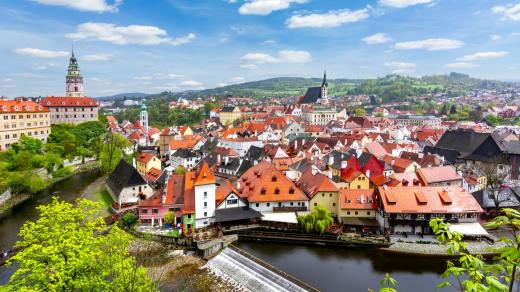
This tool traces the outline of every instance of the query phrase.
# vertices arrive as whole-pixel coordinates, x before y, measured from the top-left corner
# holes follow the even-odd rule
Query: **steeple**
[[[140,122],[145,132],[148,133],[149,128],[148,121],[148,117],[147,108],[145,104],[145,100],[143,99],[141,102],[141,103]]]
[[[75,56],[73,46],[72,48],[71,55],[67,72],[66,79],[66,95],[72,97],[82,97],[84,92],[83,89],[83,78],[81,75],[80,69]]]
[[[329,104],[328,95],[328,84],[326,74],[326,67],[324,71],[323,81],[321,87],[320,101],[319,103],[323,105],[327,105]]]
[[[325,66],[324,74],[323,78],[322,87],[324,86],[328,86],[326,74],[326,68]]]

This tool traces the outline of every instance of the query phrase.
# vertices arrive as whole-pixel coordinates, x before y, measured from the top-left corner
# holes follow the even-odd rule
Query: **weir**
[[[240,249],[234,246],[229,246],[218,255],[211,259],[205,266],[219,276],[230,279],[251,291],[267,292],[274,291],[292,291],[296,292],[305,291],[319,291],[319,290],[284,272],[260,260]]]

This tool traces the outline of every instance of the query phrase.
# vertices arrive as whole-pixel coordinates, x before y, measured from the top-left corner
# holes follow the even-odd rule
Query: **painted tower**
[[[149,127],[148,124],[148,117],[147,108],[145,104],[145,100],[143,99],[141,102],[141,103],[140,122],[142,127],[147,134],[148,132]]]
[[[74,55],[73,49],[72,52],[69,63],[66,79],[66,95],[69,97],[84,97],[83,81],[83,77],[81,75],[80,69],[76,59]]]
[[[204,227],[210,225],[214,220],[216,204],[216,180],[214,175],[209,168],[207,163],[204,162],[196,179],[194,184],[195,206],[195,222],[196,228]]]
[[[323,81],[321,86],[321,90],[320,103],[324,105],[329,104],[328,95],[328,84],[326,75],[326,71],[325,69],[324,74]]]

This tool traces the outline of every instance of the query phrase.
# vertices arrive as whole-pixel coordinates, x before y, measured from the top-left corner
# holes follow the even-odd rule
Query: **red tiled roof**
[[[8,100],[0,100],[0,113],[22,113],[45,112],[50,112],[46,107],[42,106],[35,102],[31,101]]]
[[[94,98],[88,97],[57,97],[52,96],[43,98],[40,104],[47,107],[98,107],[98,102]]]
[[[182,210],[183,214],[190,214],[195,213],[195,197],[194,188],[195,172],[186,172],[184,176],[184,204]]]
[[[443,182],[448,181],[461,180],[462,178],[453,167],[448,165],[449,166],[442,166],[434,167],[422,168],[417,171],[418,176],[426,183],[424,184]]]
[[[341,178],[342,180],[347,182],[351,182],[364,173],[354,168],[350,167],[349,168],[343,169],[341,171]]]
[[[377,209],[377,203],[375,195],[375,189],[340,189],[340,205],[341,209],[358,209],[373,210]]]
[[[147,163],[153,159],[156,156],[150,153],[143,153],[139,155],[138,160],[138,161],[142,163],[149,164]]]
[[[155,168],[152,167],[145,175],[145,180],[150,181],[155,181],[158,179],[159,179],[163,172],[162,170]]]
[[[338,192],[338,188],[334,184],[327,176],[319,172],[312,174],[312,167],[309,167],[302,175],[298,181],[299,185],[304,192],[312,199],[318,192]]]
[[[215,177],[211,170],[206,162],[204,162],[195,181],[195,185],[201,185],[214,184],[215,182]]]
[[[240,197],[240,193],[233,185],[228,179],[224,179],[222,183],[216,188],[216,204],[217,206],[232,192],[236,194],[236,195]]]
[[[388,213],[418,213],[435,214],[458,213],[482,213],[483,211],[478,203],[471,194],[460,187],[390,187],[384,188],[380,187],[378,190],[380,195],[384,210]]]
[[[142,136],[142,135],[139,131],[135,131],[127,137],[129,138],[127,139],[133,140],[137,140],[141,138]]]

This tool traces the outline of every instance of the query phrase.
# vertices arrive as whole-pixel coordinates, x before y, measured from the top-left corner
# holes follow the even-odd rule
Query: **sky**
[[[457,72],[466,73],[476,77],[503,80],[520,80],[520,0],[224,0],[1,0],[0,8],[0,94],[11,97],[28,96],[64,95],[66,70],[72,46],[78,60],[84,79],[85,93],[90,96],[105,96],[127,92],[155,93],[167,90],[176,91],[207,88],[283,76],[320,77],[326,67],[328,78],[374,78],[393,73],[412,76]]]

